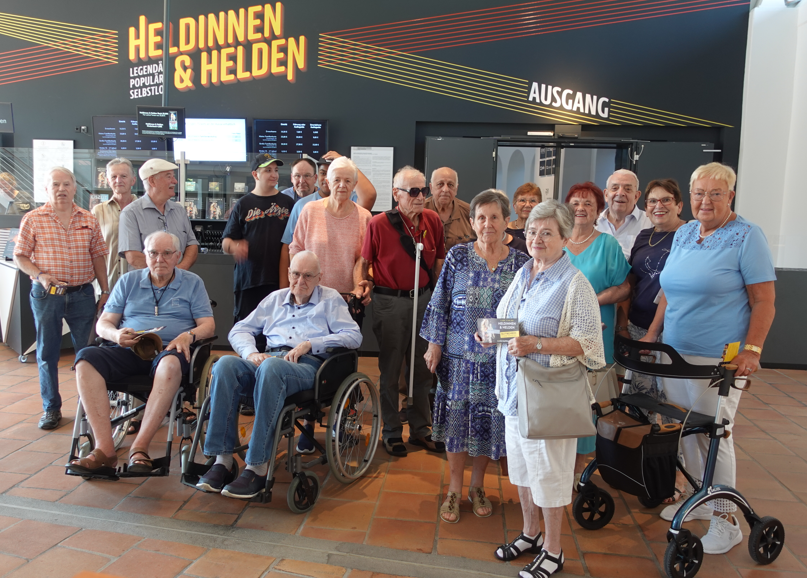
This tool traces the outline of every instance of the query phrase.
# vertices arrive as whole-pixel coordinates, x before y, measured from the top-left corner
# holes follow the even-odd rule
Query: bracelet
[[[615,331],[619,332],[622,331],[628,331],[628,327],[626,326],[619,326],[619,325],[615,327]]]
[[[108,290],[102,290],[101,293],[103,295],[110,295],[110,291]]]
[[[40,279],[40,277],[43,273],[41,270],[36,277],[36,281],[39,281]]]
[[[761,355],[762,351],[762,348],[754,345],[748,344],[746,344],[743,349],[746,350],[751,351],[759,355]]]

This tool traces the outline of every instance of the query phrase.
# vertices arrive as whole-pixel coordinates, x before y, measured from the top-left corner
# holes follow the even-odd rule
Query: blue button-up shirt
[[[328,348],[337,347],[356,349],[362,344],[362,334],[356,322],[351,318],[347,304],[337,291],[328,287],[316,286],[307,304],[297,305],[291,299],[291,292],[288,288],[275,291],[265,298],[252,313],[233,327],[228,336],[231,345],[238,355],[245,359],[251,354],[258,352],[254,337],[262,333],[267,338],[267,350],[286,346],[295,347],[305,341],[310,341],[312,346],[311,354],[318,355],[324,354]]]
[[[125,251],[144,251],[144,241],[149,234],[158,231],[163,231],[171,233],[177,236],[180,242],[180,251],[184,253],[187,246],[199,244],[192,229],[186,210],[178,203],[169,200],[165,202],[164,214],[159,211],[150,197],[146,194],[132,202],[121,211],[120,215],[118,245],[119,256],[125,257]]]

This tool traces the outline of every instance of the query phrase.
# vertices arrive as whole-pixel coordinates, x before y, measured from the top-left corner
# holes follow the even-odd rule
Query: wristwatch
[[[539,352],[542,348],[542,342],[541,337],[537,337],[536,350],[539,350]]]
[[[194,343],[196,340],[196,336],[194,332],[194,330],[189,330],[187,333],[192,336],[192,342],[190,343]]]
[[[102,290],[101,293],[103,295],[110,295],[110,291],[108,290]]]
[[[746,344],[743,349],[746,350],[751,351],[759,355],[761,355],[762,351],[762,348],[754,345],[748,344]]]
[[[628,327],[626,326],[621,326],[619,325],[615,327],[615,331],[618,332],[624,331],[628,331]]]

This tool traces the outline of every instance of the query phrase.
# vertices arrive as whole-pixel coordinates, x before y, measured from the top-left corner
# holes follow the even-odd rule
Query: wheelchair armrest
[[[329,358],[325,360],[316,373],[314,385],[314,395],[315,399],[319,400],[321,396],[321,389],[327,391],[328,395],[334,394],[339,386],[346,377],[357,370],[358,364],[358,351],[346,348],[340,347],[338,348],[332,348],[333,352]]]
[[[212,351],[212,344],[217,339],[217,335],[211,337],[198,340],[191,345],[191,357],[188,378],[188,382],[193,384],[196,378],[202,370]]]

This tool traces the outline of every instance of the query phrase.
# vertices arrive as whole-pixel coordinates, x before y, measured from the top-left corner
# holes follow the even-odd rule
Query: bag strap
[[[407,254],[415,261],[417,261],[416,256],[415,241],[407,231],[401,215],[397,209],[393,209],[383,213],[387,216],[390,225],[399,233],[401,243]],[[424,260],[420,259],[420,268],[426,273],[428,280],[428,288],[434,289],[434,281],[432,277],[432,271],[424,266]]]

